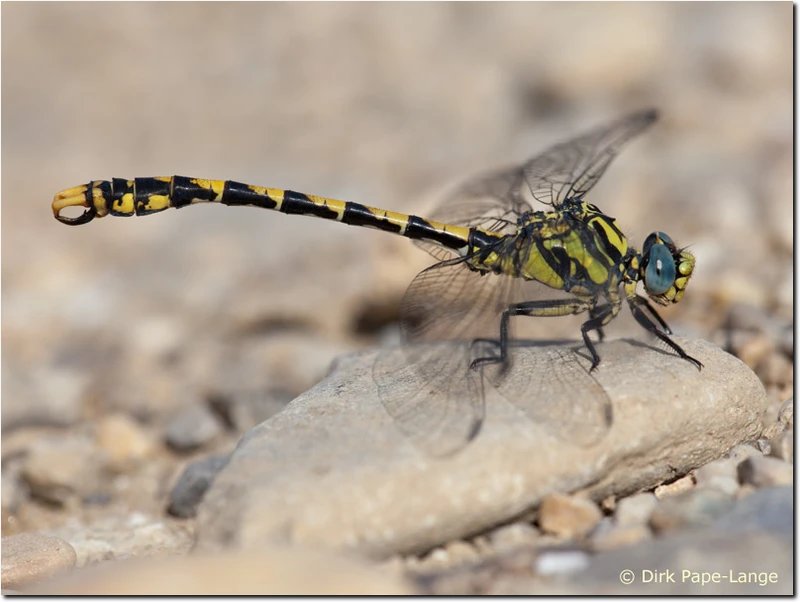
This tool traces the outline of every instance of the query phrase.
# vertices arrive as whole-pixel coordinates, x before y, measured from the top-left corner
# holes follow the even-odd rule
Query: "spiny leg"
[[[596,306],[589,309],[589,314],[590,320],[593,320],[599,316],[604,315],[604,313],[609,306],[607,304],[600,306]],[[602,326],[594,328],[598,335],[599,342],[603,342],[604,338],[604,332]]]
[[[673,334],[670,328],[649,302],[647,298],[637,295],[637,302],[635,303],[642,305],[658,323],[663,329],[666,334]]]
[[[590,373],[599,365],[600,359],[595,347],[589,337],[589,332],[593,330],[600,332],[600,339],[602,342],[602,327],[606,325],[618,314],[620,307],[620,300],[615,298],[615,302],[596,307],[594,311],[590,311],[590,319],[582,324],[581,329],[583,340],[592,357],[592,363],[590,369]]]
[[[484,365],[500,363],[507,365],[509,339],[508,330],[508,323],[511,316],[553,317],[578,314],[582,313],[594,307],[594,300],[566,299],[548,300],[523,302],[511,305],[503,312],[501,317],[499,342],[491,339],[476,339],[472,344],[483,343],[489,343],[499,346],[500,352],[499,356],[490,356],[478,358],[471,362],[470,368],[474,370]],[[592,344],[584,332],[584,340],[592,355],[599,363],[599,358]]]
[[[628,299],[632,314],[639,324],[664,342],[682,358],[687,360],[695,365],[700,370],[704,366],[700,361],[690,356],[664,332],[658,329],[656,322],[662,326],[666,326],[655,311],[649,304],[647,300],[637,295]],[[645,312],[645,308],[649,310],[650,314],[655,316],[655,319],[651,317]]]

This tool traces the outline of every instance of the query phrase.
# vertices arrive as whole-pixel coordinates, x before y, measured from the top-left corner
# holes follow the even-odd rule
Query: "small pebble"
[[[588,567],[589,563],[589,556],[586,552],[579,550],[552,550],[543,553],[537,557],[534,563],[535,570],[539,575],[546,576],[560,574],[571,573],[582,570]]]
[[[721,458],[710,463],[695,470],[694,473],[696,481],[698,487],[706,487],[713,488],[729,495],[733,495],[737,492],[739,485],[737,474],[737,465],[736,461],[730,458]]]
[[[542,502],[539,508],[539,526],[544,532],[568,538],[573,538],[585,536],[595,527],[602,517],[602,513],[598,507],[593,501],[581,497],[558,494],[549,494]]]
[[[734,503],[733,497],[724,493],[710,488],[708,489],[694,489],[677,496],[673,496],[660,500],[653,512],[650,519],[650,526],[658,532],[672,531],[681,528],[708,524],[715,518],[728,510]]]
[[[478,559],[478,553],[474,546],[462,540],[458,540],[449,543],[444,547],[447,555],[449,564],[457,564]]]
[[[738,478],[741,483],[750,485],[759,488],[793,484],[793,465],[780,459],[774,457],[752,456],[740,463],[738,467]]]
[[[33,495],[50,502],[64,504],[76,496],[87,497],[104,491],[109,485],[106,457],[87,437],[71,436],[40,440],[32,447],[22,467],[21,476],[30,488]]]
[[[755,447],[749,444],[742,444],[733,448],[728,452],[727,456],[736,461],[737,465],[742,461],[751,456],[762,456],[761,452]]]
[[[21,588],[49,577],[74,567],[76,563],[76,553],[70,544],[59,538],[36,533],[23,533],[2,538],[2,562],[0,569],[2,576],[2,588]]]
[[[783,403],[778,416],[778,421],[782,424],[788,429],[793,429],[793,397]]]
[[[772,443],[770,455],[786,462],[793,463],[793,455],[794,443],[793,428],[780,433]]]
[[[679,495],[692,489],[695,484],[694,479],[691,475],[687,475],[671,483],[659,486],[655,488],[654,493],[655,497],[659,499],[663,499],[667,497]]]
[[[229,455],[221,456],[213,456],[190,463],[181,475],[171,492],[168,513],[181,518],[189,518],[196,515],[197,507],[217,474],[228,463]]]
[[[114,414],[105,417],[98,422],[95,432],[97,446],[107,452],[111,466],[116,472],[121,473],[141,464],[153,455],[156,449],[155,443],[148,434],[135,420],[124,414]]]
[[[186,554],[193,544],[193,538],[187,526],[176,522],[138,512],[118,513],[101,518],[86,524],[74,521],[50,530],[50,534],[69,541],[77,556],[77,566],[82,567],[108,560],[135,557],[160,556]]]
[[[490,541],[495,550],[500,551],[506,551],[522,545],[529,544],[535,541],[539,535],[539,531],[532,524],[525,522],[518,522],[501,527],[491,532],[489,536]]]
[[[186,452],[194,450],[207,444],[223,433],[223,427],[219,418],[204,405],[199,403],[190,405],[181,411],[171,420],[166,429],[165,436],[165,441],[173,450]]]
[[[658,502],[658,500],[654,494],[650,493],[639,493],[619,500],[618,507],[615,514],[616,524],[621,527],[640,525],[646,525],[648,522],[652,513]]]
[[[630,546],[652,537],[652,533],[646,524],[629,524],[622,526],[614,526],[609,529],[592,535],[591,542],[593,550],[598,551],[605,551]]]

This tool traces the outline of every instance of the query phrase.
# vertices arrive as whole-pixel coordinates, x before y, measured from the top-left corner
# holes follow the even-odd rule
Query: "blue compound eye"
[[[675,263],[673,258],[667,247],[662,244],[654,244],[651,248],[649,254],[649,259],[645,274],[645,283],[647,290],[655,294],[663,294],[673,285],[676,277],[676,272]]]
[[[674,245],[674,244],[670,237],[664,233],[662,232],[656,232],[657,235],[664,244],[670,245]]]
[[[643,255],[649,255],[649,252],[652,246],[657,244],[661,244],[674,246],[673,242],[669,236],[662,232],[652,232],[645,240],[642,249]]]

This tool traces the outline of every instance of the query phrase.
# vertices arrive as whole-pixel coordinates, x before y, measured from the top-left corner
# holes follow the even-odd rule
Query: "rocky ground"
[[[2,586],[5,591],[132,593],[790,593],[793,580],[793,281],[792,18],[789,4],[470,5],[3,5],[3,127]],[[385,413],[372,377],[376,358],[390,358],[397,309],[405,287],[429,261],[407,241],[376,232],[247,209],[208,207],[67,229],[51,218],[49,204],[55,191],[96,178],[180,174],[231,179],[322,194],[421,215],[463,176],[520,159],[593,126],[649,105],[660,108],[662,119],[618,158],[588,199],[615,216],[636,245],[652,230],[664,230],[695,253],[698,265],[683,302],[664,313],[684,347],[706,365],[701,371],[661,351],[626,314],[610,326],[596,379],[608,396],[612,420],[587,440],[577,428],[595,410],[582,398],[563,405],[543,384],[536,394],[551,401],[548,423],[489,391],[486,420],[477,439],[453,455],[433,456]],[[576,338],[580,319],[541,325],[542,339]],[[547,363],[530,361],[531,383],[547,383]]]

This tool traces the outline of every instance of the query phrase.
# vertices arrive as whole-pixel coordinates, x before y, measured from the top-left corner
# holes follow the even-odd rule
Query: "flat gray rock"
[[[198,510],[197,534],[199,547],[258,547],[270,539],[345,548],[376,557],[422,551],[502,524],[537,505],[549,493],[587,489],[596,500],[611,494],[622,495],[674,478],[721,456],[733,446],[758,436],[766,395],[757,377],[743,363],[708,342],[679,339],[686,351],[706,365],[702,371],[673,355],[638,342],[620,340],[598,346],[603,361],[593,376],[607,393],[613,420],[596,438],[570,437],[568,430],[536,422],[492,388],[486,391],[486,417],[478,436],[459,451],[444,457],[433,457],[402,432],[381,403],[373,376],[376,351],[342,357],[324,381],[289,404],[285,409],[245,435],[225,468],[220,472]],[[542,385],[559,376],[559,368],[546,362],[530,361],[529,380],[544,408],[549,406],[566,427],[594,422],[595,407],[584,399],[562,400],[565,391]],[[443,399],[444,390],[430,392],[430,407],[459,400]]]

